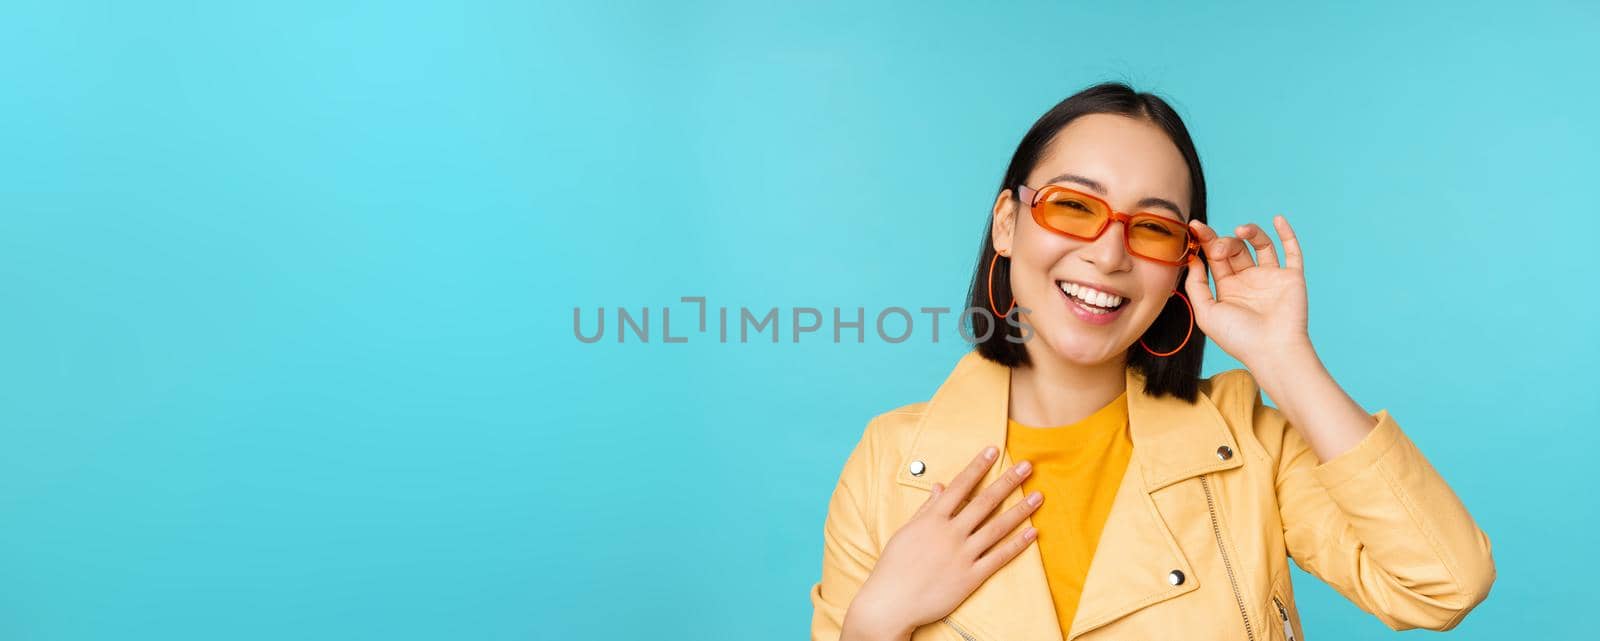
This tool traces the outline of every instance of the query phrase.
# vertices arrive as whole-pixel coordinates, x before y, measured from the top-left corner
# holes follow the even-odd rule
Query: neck
[[[1103,363],[1088,365],[1075,363],[1048,355],[1044,358],[1035,358],[1030,353],[1030,365],[1013,368],[1010,375],[1009,418],[1023,424],[1042,427],[1068,425],[1081,421],[1109,404],[1126,390],[1125,358],[1117,358]]]

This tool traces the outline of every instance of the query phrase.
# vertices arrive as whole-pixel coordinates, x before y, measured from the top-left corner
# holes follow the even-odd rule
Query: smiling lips
[[[1069,281],[1058,281],[1057,284],[1061,291],[1071,299],[1087,307],[1092,311],[1108,312],[1116,310],[1123,306],[1128,299],[1118,294]]]
[[[1128,299],[1118,295],[1073,282],[1058,281],[1057,285],[1068,308],[1075,317],[1088,325],[1107,325],[1116,320],[1127,306]]]

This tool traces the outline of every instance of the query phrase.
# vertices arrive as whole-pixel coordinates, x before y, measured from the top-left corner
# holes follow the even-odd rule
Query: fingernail
[[[1024,476],[1028,475],[1031,470],[1031,463],[1028,461],[1023,461],[1016,466],[1016,471],[1018,475]]]
[[[991,461],[995,459],[997,455],[997,448],[994,446],[988,446],[983,452],[984,458]]]
[[[1032,540],[1036,538],[1037,534],[1037,529],[1031,526],[1024,531],[1023,536],[1025,540]]]
[[[1039,492],[1035,491],[1027,497],[1027,502],[1034,506],[1037,506],[1041,504],[1043,499],[1042,494]]]

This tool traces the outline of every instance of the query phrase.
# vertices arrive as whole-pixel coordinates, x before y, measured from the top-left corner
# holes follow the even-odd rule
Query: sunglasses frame
[[[1017,184],[1018,197],[1028,203],[1033,218],[1041,227],[1059,235],[1083,241],[1093,241],[1102,236],[1112,223],[1119,222],[1124,225],[1124,248],[1131,256],[1169,266],[1185,266],[1191,257],[1197,255],[1200,248],[1196,234],[1185,224],[1186,247],[1184,253],[1174,262],[1144,255],[1133,251],[1127,231],[1134,220],[1142,218],[1153,218],[1165,222],[1172,222],[1172,218],[1148,212],[1139,212],[1132,215],[1116,211],[1106,200],[1087,193],[1059,185],[1051,184],[1037,190],[1023,184]],[[1109,214],[1099,230],[1091,238],[1065,232],[1046,223],[1044,214],[1039,206],[1047,196],[1062,192],[1067,193],[1100,203]]]

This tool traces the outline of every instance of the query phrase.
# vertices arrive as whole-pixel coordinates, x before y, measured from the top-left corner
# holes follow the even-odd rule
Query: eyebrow
[[[1075,174],[1062,174],[1050,179],[1047,183],[1068,182],[1080,184],[1101,195],[1106,195],[1107,191],[1101,182]],[[1171,211],[1187,223],[1188,218],[1178,206],[1170,200],[1154,197],[1146,197],[1135,203],[1134,209],[1143,209],[1155,207],[1165,208]]]

